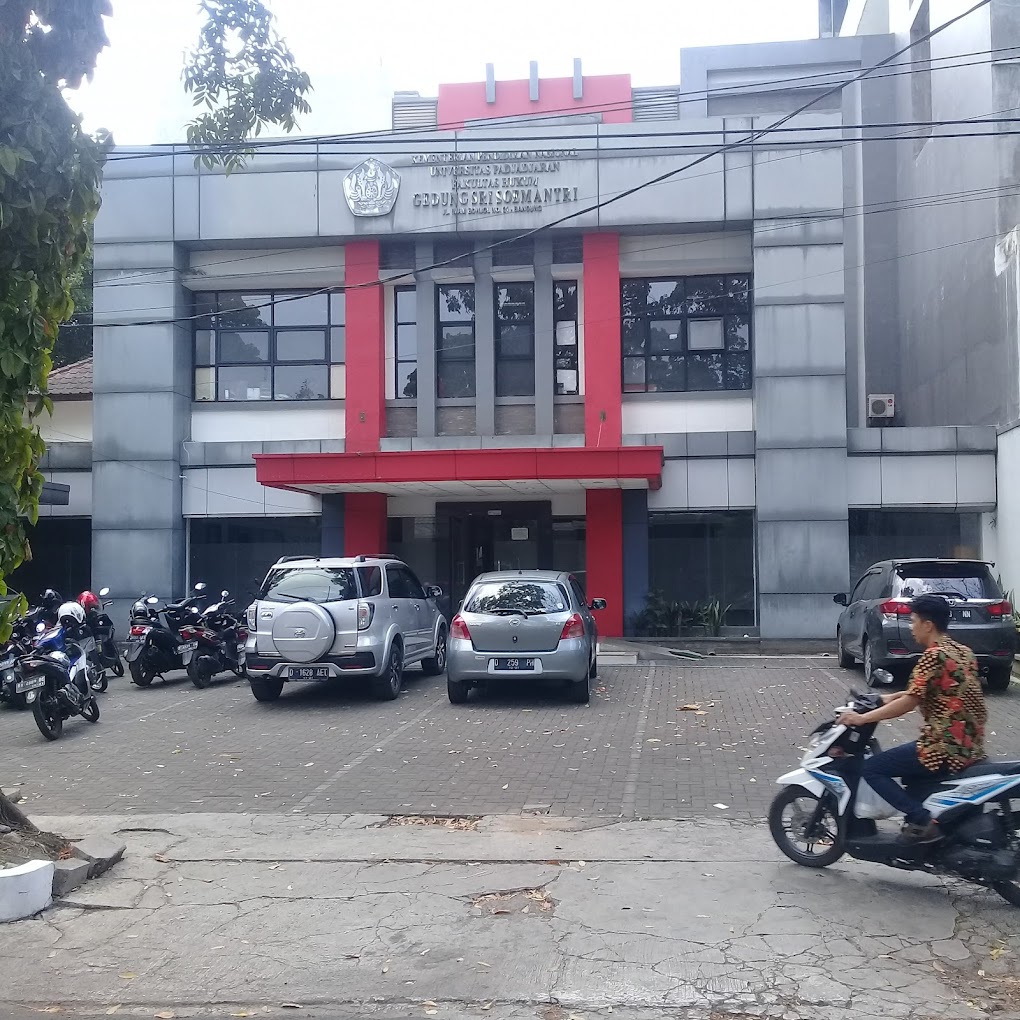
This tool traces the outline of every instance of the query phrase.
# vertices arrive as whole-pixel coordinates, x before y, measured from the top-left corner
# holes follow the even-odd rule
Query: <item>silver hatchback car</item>
[[[447,624],[435,601],[443,594],[440,588],[424,588],[409,567],[398,559],[381,555],[350,558],[284,557],[268,573],[256,600],[248,609],[247,671],[253,695],[259,701],[277,700],[286,682],[329,682],[352,676],[370,677],[375,695],[384,700],[396,699],[402,688],[404,667],[420,662],[425,675],[442,675],[447,665]]]
[[[590,696],[590,680],[597,676],[597,626],[591,611],[605,609],[605,599],[593,599],[589,605],[577,580],[568,573],[535,570],[482,574],[473,581],[460,610],[451,623],[449,647],[448,693],[451,703],[465,703],[471,688],[498,678],[547,680],[565,684],[573,701],[587,704]]]

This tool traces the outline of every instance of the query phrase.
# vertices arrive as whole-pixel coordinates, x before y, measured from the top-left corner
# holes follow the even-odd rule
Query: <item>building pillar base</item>
[[[586,512],[587,516],[586,555],[587,565],[586,594],[589,601],[594,598],[605,598],[608,604],[606,610],[596,613],[600,637],[623,637],[624,630],[623,492],[619,489],[589,489],[586,493]]]
[[[378,555],[386,552],[387,536],[387,495],[376,493],[347,493],[344,497],[343,545],[346,556],[369,555]]]

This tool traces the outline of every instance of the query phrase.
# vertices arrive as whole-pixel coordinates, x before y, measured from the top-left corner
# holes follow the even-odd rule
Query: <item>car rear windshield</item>
[[[904,597],[914,597],[924,594],[939,594],[944,596],[979,600],[1002,599],[1002,591],[986,564],[906,564],[896,571],[900,581],[899,596]]]
[[[469,613],[494,615],[523,613],[530,616],[560,613],[568,611],[569,601],[565,590],[556,582],[525,580],[483,582],[476,587],[468,599],[465,609]]]
[[[324,603],[358,599],[358,593],[353,569],[341,567],[336,568],[314,567],[283,567],[272,570],[263,585],[259,595],[259,600],[285,602],[303,602]]]

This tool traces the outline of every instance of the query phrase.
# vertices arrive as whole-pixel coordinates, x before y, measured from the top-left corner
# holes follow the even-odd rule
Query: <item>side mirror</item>
[[[872,673],[873,682],[888,685],[893,683],[894,679],[893,675],[889,671],[882,669],[874,669]]]
[[[99,595],[101,597],[105,597],[110,594],[110,589],[107,587],[105,587],[100,590]]]
[[[443,594],[443,589],[439,586],[432,585],[426,587],[426,593],[429,598],[436,599],[441,598]]]
[[[151,596],[145,600],[150,605],[154,605],[158,604],[159,600],[156,596]]]
[[[846,607],[848,604],[848,596],[844,593],[840,593],[833,596],[833,602],[838,605]]]
[[[47,629],[45,623],[39,622],[36,627],[36,633],[39,634],[44,633]]]
[[[602,598],[594,598],[590,604],[590,609],[593,611],[601,611],[606,609],[608,604],[606,599]]]
[[[225,599],[229,597],[230,594],[228,590],[222,590],[220,594],[221,594],[221,598]]]
[[[205,591],[207,586],[204,582],[199,582],[194,585],[194,591],[199,592]]]

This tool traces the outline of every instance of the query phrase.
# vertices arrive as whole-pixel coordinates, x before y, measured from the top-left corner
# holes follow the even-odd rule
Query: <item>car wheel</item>
[[[569,688],[569,698],[573,703],[582,704],[588,704],[590,700],[590,684],[587,676],[583,680],[570,683]]]
[[[591,656],[588,677],[589,680],[593,680],[597,679],[598,675],[597,653],[593,650]]]
[[[462,681],[457,681],[447,678],[447,688],[449,701],[453,704],[465,704],[468,700],[471,685],[466,682]]]
[[[854,657],[846,652],[843,644],[841,632],[837,629],[837,657],[840,668],[848,669],[853,667],[856,661]]]
[[[1010,685],[1011,675],[1011,668],[1008,666],[994,666],[989,669],[987,680],[987,686],[990,691],[1001,693],[1007,691]]]
[[[252,693],[256,700],[260,702],[273,702],[279,698],[283,689],[283,680],[258,680],[252,679],[249,681]]]
[[[382,675],[374,679],[372,685],[374,694],[381,700],[395,700],[401,692],[403,677],[403,649],[399,642],[395,640],[392,646],[386,668]]]
[[[438,676],[446,672],[447,664],[447,636],[445,628],[441,628],[437,639],[433,657],[422,660],[422,672],[427,676]]]
[[[863,660],[864,666],[864,674],[866,682],[869,687],[875,687],[877,683],[875,675],[875,667],[873,658],[872,643],[865,638],[863,645],[863,650],[864,656]]]

